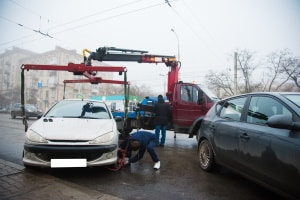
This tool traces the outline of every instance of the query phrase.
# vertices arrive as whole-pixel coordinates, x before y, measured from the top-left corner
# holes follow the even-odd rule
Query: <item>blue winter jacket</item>
[[[128,144],[129,140],[135,140],[140,142],[140,147],[137,154],[132,158],[130,160],[131,164],[132,163],[136,162],[142,158],[144,154],[147,149],[148,145],[151,142],[156,142],[154,143],[158,144],[158,142],[155,136],[152,132],[146,131],[138,131],[136,132],[131,134],[128,139],[124,140],[120,145],[121,148],[125,149],[127,144]],[[128,157],[132,156],[131,155],[131,151],[132,151],[129,147],[128,150]]]

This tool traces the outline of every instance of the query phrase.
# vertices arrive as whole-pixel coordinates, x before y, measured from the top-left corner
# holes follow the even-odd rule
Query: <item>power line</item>
[[[45,36],[52,38],[54,38],[47,33],[44,33],[39,30],[36,30],[23,24],[19,23],[2,16],[0,16],[0,18],[11,23],[23,28],[30,31],[33,31],[42,35]],[[6,42],[0,44],[0,46],[7,45],[7,44],[15,42],[21,40],[34,36],[36,35],[34,34],[30,34],[14,40]]]
[[[52,29],[54,29],[58,27],[63,26],[74,23],[76,23],[79,21],[81,21],[88,18],[99,15],[102,15],[109,12],[122,8],[133,5],[137,3],[140,3],[146,0],[136,0],[116,6],[115,7],[100,11],[92,14],[75,19],[68,22],[57,25],[51,28]],[[166,2],[164,3],[161,3],[155,4],[151,6],[142,8],[118,15],[112,16],[110,17],[113,18],[118,17],[124,15],[129,14],[146,9],[160,5],[167,4],[165,3],[169,4],[171,3],[169,2],[173,2],[177,0],[166,0]],[[108,19],[104,17],[104,20],[103,19],[97,20],[91,23],[93,24],[95,22],[96,24],[98,20],[99,21],[103,20],[103,21]],[[149,0],[146,1],[149,2]]]
[[[10,2],[28,11],[34,15],[39,16],[40,18],[41,15],[36,12],[35,11],[28,8],[20,4],[13,0],[10,0]]]
[[[122,16],[138,12],[158,6],[160,6],[167,3],[168,2],[162,2],[164,3],[159,3],[144,7],[126,12],[119,14],[111,16],[96,20],[93,21],[88,23],[82,24],[69,28],[59,31],[52,33],[52,35],[55,34],[61,33],[80,28],[97,23],[107,20],[108,20]],[[86,18],[97,15],[117,9],[140,2],[141,1],[133,1],[122,5],[99,12],[83,17],[73,20],[69,22],[58,25],[54,27],[52,27],[52,29],[69,24],[80,21]],[[33,31],[42,35],[51,38],[55,38],[47,33],[49,32],[45,33],[41,32],[40,30],[36,30],[25,26],[20,23],[15,22],[4,17],[0,16],[2,18],[10,22],[23,27],[29,30],[33,30]],[[23,37],[18,39],[0,44],[0,46],[9,43],[24,39]],[[28,10],[28,9],[21,5],[11,0],[12,2],[25,9]],[[33,11],[30,10],[33,14],[38,15],[38,14]],[[30,36],[25,36],[25,38],[29,37],[34,35],[28,35]],[[63,42],[62,40],[56,39],[58,40]],[[24,42],[21,43],[24,44]],[[27,41],[30,42],[32,41]]]
[[[32,31],[36,31],[35,32],[48,37],[53,38],[53,37],[48,34],[48,30],[47,33],[44,33],[40,31],[41,23],[42,17],[43,19],[42,15],[39,14],[33,10],[26,7],[20,4],[13,0],[10,0],[10,2],[16,5],[29,12],[33,14],[34,15],[38,16],[40,19],[39,30],[32,29],[34,30]],[[49,26],[50,19],[47,18],[48,24],[48,28]]]
[[[26,29],[29,30],[33,30],[31,28],[24,25],[20,23],[14,21],[3,16],[0,16],[0,18],[2,18],[4,20],[16,25]]]
[[[221,60],[217,54],[216,54],[214,50],[210,48],[210,47],[205,40],[201,38],[201,37],[198,33],[194,28],[194,27],[189,24],[180,14],[175,8],[170,6],[174,13],[178,16],[185,26],[187,26],[198,39],[202,41],[205,46],[206,46],[208,50],[209,49],[218,60]],[[192,10],[187,7],[187,6],[185,7],[189,9],[189,12],[186,13],[191,13],[193,14]],[[195,18],[197,18],[194,15],[192,16]],[[200,21],[198,20],[197,20],[195,21]]]
[[[69,24],[76,23],[79,21],[81,21],[88,18],[98,15],[102,15],[111,11],[121,8],[131,5],[132,5],[138,2],[142,2],[140,0],[136,0],[131,2],[123,4],[122,4],[118,6],[97,12],[89,15],[85,16],[75,19],[71,20],[71,21],[60,24],[53,27],[50,29],[54,29],[58,27],[64,26]]]
[[[120,17],[126,15],[127,15],[138,12],[148,9],[158,6],[160,6],[166,3],[158,3],[160,4],[156,4],[152,5],[137,9],[126,12],[111,16],[102,18],[100,19],[98,19],[88,23],[82,24],[66,29],[63,30],[58,32],[55,32],[55,34],[64,32],[77,29],[80,28],[94,24],[108,20]]]
[[[11,43],[16,42],[20,40],[22,40],[33,36],[35,34],[31,34],[29,35],[24,36],[20,38],[19,38],[9,41],[5,42],[0,44],[0,46],[6,45]],[[28,30],[32,30],[32,29],[21,24],[6,18],[2,16],[0,16],[0,18],[11,23],[26,29]]]

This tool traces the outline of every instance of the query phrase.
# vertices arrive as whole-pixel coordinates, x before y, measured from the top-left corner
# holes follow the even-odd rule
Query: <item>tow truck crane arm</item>
[[[111,47],[100,47],[94,52],[84,48],[83,52],[84,62],[86,66],[91,66],[92,60],[96,60],[101,62],[104,61],[121,61],[126,62],[149,63],[153,63],[157,64],[159,63],[163,63],[170,68],[168,75],[168,88],[167,97],[171,102],[171,95],[174,84],[178,82],[178,76],[180,67],[179,66],[179,62],[177,61],[175,56],[148,54],[148,51],[136,50],[119,48]],[[86,51],[90,54],[87,58]]]

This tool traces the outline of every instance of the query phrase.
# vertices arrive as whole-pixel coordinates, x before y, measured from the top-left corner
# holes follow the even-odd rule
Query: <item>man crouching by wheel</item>
[[[154,134],[148,131],[138,131],[133,133],[120,144],[120,148],[123,149],[127,149],[127,158],[126,158],[124,163],[125,165],[129,165],[130,163],[134,163],[142,159],[146,150],[150,155],[154,163],[154,169],[157,170],[160,168],[160,161],[156,153],[155,148],[159,143],[156,138]],[[134,155],[131,159],[132,151],[139,151]]]

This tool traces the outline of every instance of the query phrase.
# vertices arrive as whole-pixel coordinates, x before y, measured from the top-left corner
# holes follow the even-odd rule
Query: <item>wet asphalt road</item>
[[[117,172],[112,172],[103,167],[89,168],[53,169],[43,169],[36,171],[28,169],[23,173],[48,174],[69,182],[84,186],[108,194],[124,199],[199,199],[210,200],[219,199],[223,200],[240,199],[246,200],[279,199],[283,199],[275,193],[265,189],[225,169],[212,173],[208,173],[201,170],[198,164],[196,151],[197,147],[196,139],[183,134],[178,134],[175,140],[172,132],[168,132],[165,148],[157,147],[156,149],[161,161],[161,170],[153,171],[153,163],[147,152],[142,160]],[[0,114],[0,158],[12,162],[22,165],[22,147],[24,139],[24,127],[20,118],[13,120],[6,114]],[[30,124],[36,120],[32,119],[28,123]]]

